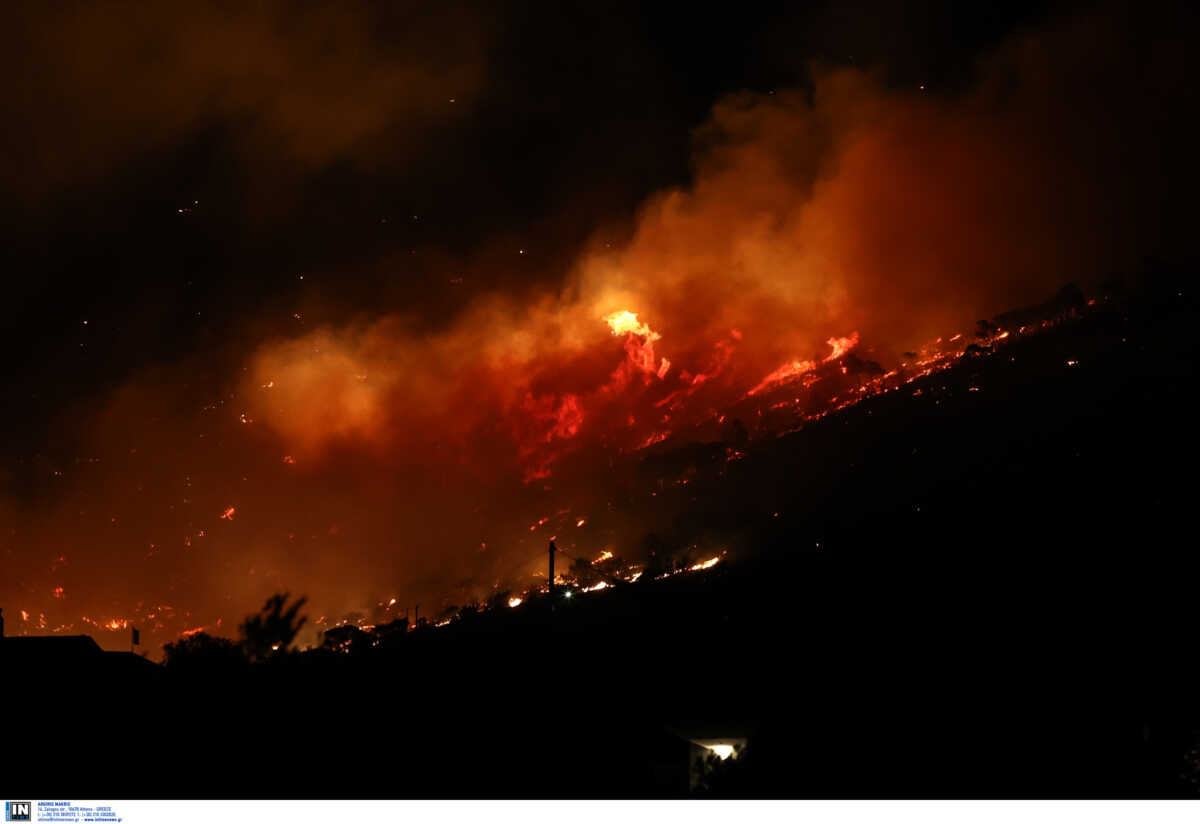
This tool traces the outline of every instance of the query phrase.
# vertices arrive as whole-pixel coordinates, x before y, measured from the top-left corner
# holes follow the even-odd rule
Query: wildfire
[[[648,342],[661,339],[660,335],[652,330],[646,323],[640,322],[637,314],[626,310],[612,313],[604,318],[610,327],[614,336],[620,336],[626,334],[636,335],[645,338]]]
[[[689,571],[695,572],[711,568],[717,564],[722,560],[721,556],[716,556],[705,561],[695,564],[689,568]]]
[[[827,340],[827,344],[832,348],[832,352],[825,358],[826,362],[835,360],[843,356],[851,350],[856,347],[859,341],[859,336],[857,332],[852,332],[850,336],[846,337],[832,337]]]
[[[747,396],[753,396],[762,392],[791,381],[814,369],[816,365],[813,361],[797,361],[787,363],[768,375],[757,385],[748,392]]]

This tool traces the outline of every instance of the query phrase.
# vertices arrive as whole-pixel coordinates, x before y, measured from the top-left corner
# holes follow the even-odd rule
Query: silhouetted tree
[[[409,629],[409,622],[407,617],[401,617],[387,623],[378,625],[371,631],[372,640],[380,647],[393,647],[402,641]]]
[[[354,654],[359,653],[371,646],[371,636],[354,625],[349,624],[325,630],[322,647],[337,652]]]
[[[646,560],[645,571],[641,580],[649,581],[670,569],[670,559],[667,544],[657,533],[648,533],[641,542],[641,550]]]
[[[486,609],[491,610],[499,609],[508,607],[508,603],[512,595],[511,590],[498,590],[486,601]]]
[[[463,621],[472,620],[478,617],[481,606],[478,601],[473,600],[464,604],[457,614],[457,621]]]
[[[605,579],[600,570],[586,559],[580,558],[574,558],[568,571],[568,576],[574,580],[578,587],[591,587]]]
[[[196,673],[208,675],[226,672],[231,669],[246,665],[246,655],[242,646],[229,639],[214,636],[201,632],[164,645],[164,663],[168,671],[177,672]]]
[[[849,353],[843,357],[842,361],[843,365],[851,374],[871,376],[877,376],[885,374],[883,367],[876,361],[863,359],[854,353]]]
[[[699,773],[695,789],[696,794],[724,797],[745,797],[749,794],[750,788],[748,779],[754,765],[754,759],[746,757],[746,747],[737,746],[734,750],[734,754],[723,760],[713,753],[697,757]]]
[[[278,653],[286,652],[301,628],[307,621],[307,617],[298,617],[299,611],[308,600],[302,597],[289,607],[284,609],[290,593],[275,594],[266,601],[260,614],[248,617],[240,627],[243,638],[242,644],[249,658],[253,661],[264,660]]]

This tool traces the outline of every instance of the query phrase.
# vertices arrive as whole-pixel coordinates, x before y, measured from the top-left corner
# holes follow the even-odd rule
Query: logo
[[[21,801],[17,802],[6,802],[5,807],[5,821],[22,821],[27,822],[32,820],[31,815],[31,802],[27,801]]]

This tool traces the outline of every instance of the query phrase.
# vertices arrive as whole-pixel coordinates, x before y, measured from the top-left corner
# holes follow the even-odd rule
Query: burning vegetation
[[[535,594],[546,541],[556,538],[569,559],[587,558],[587,576],[563,584],[587,595],[739,553],[744,539],[732,528],[700,529],[681,515],[704,486],[763,445],[877,396],[905,393],[937,402],[937,375],[960,364],[1001,356],[1021,341],[1094,310],[1074,292],[1028,318],[995,314],[1039,299],[1071,273],[1087,272],[1089,294],[1106,300],[1093,281],[1134,268],[1146,250],[1171,251],[1192,236],[1173,236],[1144,204],[1163,202],[1161,108],[1175,101],[1172,68],[1191,59],[1166,47],[1149,64],[1126,45],[1119,24],[1064,21],[1032,38],[1003,44],[981,62],[974,83],[952,92],[896,87],[863,70],[813,68],[811,88],[736,94],[718,102],[697,134],[689,182],[649,196],[631,221],[595,237],[564,269],[530,275],[511,288],[475,291],[447,312],[377,307],[355,319],[323,322],[320,303],[279,312],[288,325],[234,340],[236,366],[218,381],[193,380],[187,363],[130,379],[79,417],[61,449],[36,458],[36,503],[4,501],[0,550],[15,559],[1,595],[21,618],[9,631],[69,633],[96,626],[102,641],[134,624],[156,640],[221,627],[246,604],[283,589],[303,590],[325,620],[307,628],[397,620],[403,605],[487,603],[503,591],[518,610]],[[445,281],[462,283],[461,269],[527,255],[525,241],[475,261],[456,261]],[[1111,102],[1089,92],[1121,89],[1128,116],[1113,120]],[[1122,168],[1120,192],[1094,170]],[[1112,45],[1102,59],[1090,59],[1097,38]],[[1151,159],[1152,174],[1129,169],[1136,159]]]

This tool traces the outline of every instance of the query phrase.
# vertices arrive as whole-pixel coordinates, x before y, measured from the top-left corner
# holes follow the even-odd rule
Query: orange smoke
[[[241,394],[254,398],[251,414],[279,434],[288,453],[312,459],[355,444],[415,466],[453,465],[478,476],[546,481],[564,455],[598,445],[627,450],[654,443],[732,402],[780,386],[860,347],[867,358],[895,366],[899,353],[1010,307],[1039,300],[1067,279],[1128,262],[1143,225],[1131,217],[1123,234],[1111,234],[1103,181],[1071,166],[1078,145],[1107,110],[1050,106],[1097,78],[1048,71],[1062,48],[1079,48],[1081,29],[1071,26],[996,53],[971,93],[935,96],[921,89],[888,90],[872,75],[856,70],[816,71],[814,91],[738,95],[719,103],[699,135],[693,184],[662,193],[645,203],[625,244],[584,253],[561,290],[537,294],[481,296],[449,324],[430,334],[402,315],[267,344],[255,355]],[[1089,136],[1087,162],[1116,161],[1121,148]],[[1112,69],[1097,63],[1096,76],[1108,77]]]

